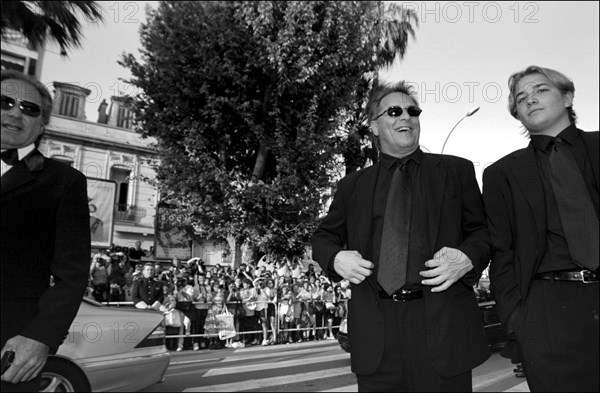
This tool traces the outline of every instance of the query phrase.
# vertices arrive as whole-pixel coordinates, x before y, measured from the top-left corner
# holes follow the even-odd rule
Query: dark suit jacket
[[[1,323],[2,346],[10,338],[16,335],[22,335],[44,343],[54,350],[60,345],[68,332],[69,327],[78,310],[87,284],[90,262],[90,236],[86,178],[82,173],[64,164],[44,157],[35,149],[31,154],[20,161],[3,176],[1,180],[1,305],[2,312]],[[49,287],[51,274],[54,278],[55,286]]]
[[[142,278],[134,281],[132,287],[132,300],[134,305],[141,301],[145,302],[146,304],[151,305],[158,300],[162,304],[164,300],[164,296],[162,287],[164,283],[156,280],[152,278],[150,280],[150,289],[148,290],[145,286],[146,279]]]
[[[490,243],[481,196],[476,180],[472,163],[459,157],[424,154],[422,162],[422,173],[428,191],[422,196],[425,200],[430,242],[427,252],[432,256],[444,246],[458,248],[470,258],[476,270],[469,281],[465,277],[445,291],[432,294],[430,286],[423,289],[426,308],[427,351],[434,369],[443,376],[454,376],[472,369],[489,357],[489,350],[475,295],[472,286],[489,263]],[[352,350],[352,370],[359,375],[371,375],[380,364],[384,347],[384,320],[383,307],[378,296],[377,263],[372,260],[371,230],[373,198],[376,180],[381,165],[377,164],[347,176],[340,181],[328,214],[323,220],[312,239],[313,257],[334,279],[340,279],[329,270],[329,264],[341,249],[356,250],[366,259],[375,263],[374,273],[359,285],[352,285],[352,298],[349,304],[348,327]]]
[[[491,289],[496,300],[498,314],[502,322],[509,326],[508,318],[526,298],[532,281],[546,249],[546,208],[543,184],[539,175],[534,149],[531,142],[528,147],[514,152],[502,158],[485,170],[483,178],[484,200],[493,247],[493,258],[490,268]],[[585,132],[578,130],[584,141],[592,166],[597,186],[598,186],[599,136],[598,132]],[[518,359],[512,354],[513,359]]]

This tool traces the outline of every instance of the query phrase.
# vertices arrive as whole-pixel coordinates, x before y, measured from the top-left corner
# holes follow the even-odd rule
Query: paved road
[[[230,349],[172,352],[172,360],[165,376],[165,382],[154,386],[146,391],[155,392],[163,391],[172,392],[219,392],[242,391],[283,392],[357,392],[356,378],[350,371],[350,355],[342,351],[336,341],[321,341],[263,347],[259,346],[237,349]],[[480,392],[507,391],[505,392],[529,392],[524,378],[515,378],[513,371],[514,366],[507,360],[494,353],[488,361],[473,371],[473,391]]]

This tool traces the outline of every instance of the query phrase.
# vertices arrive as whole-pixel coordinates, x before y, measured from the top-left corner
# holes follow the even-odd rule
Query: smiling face
[[[371,128],[375,136],[378,136],[381,147],[381,151],[395,157],[404,157],[415,151],[419,147],[420,127],[419,117],[408,115],[406,108],[419,105],[409,96],[402,93],[395,92],[387,95],[382,99],[378,107],[377,114],[385,113],[377,119],[371,122]],[[402,114],[397,117],[391,117],[385,112],[389,107],[398,106],[403,109]]]
[[[2,149],[14,149],[24,147],[34,142],[43,132],[43,118],[41,114],[35,117],[24,114],[20,108],[20,101],[27,101],[42,107],[42,97],[38,90],[32,85],[25,81],[14,79],[6,79],[1,82],[1,94],[16,100],[15,105],[9,110],[1,109],[1,145]]]
[[[526,129],[532,134],[556,136],[561,131],[570,125],[567,108],[571,106],[573,101],[573,94],[569,92],[564,95],[545,75],[538,73],[527,75],[520,79],[517,84],[515,97],[517,114],[518,118]]]

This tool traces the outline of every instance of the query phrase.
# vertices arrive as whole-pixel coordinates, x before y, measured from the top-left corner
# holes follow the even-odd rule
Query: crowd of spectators
[[[168,335],[182,336],[167,343],[170,348],[174,347],[179,351],[189,348],[195,350],[203,348],[241,347],[251,345],[267,345],[317,340],[335,339],[336,327],[347,314],[347,301],[351,295],[348,281],[333,283],[310,263],[305,270],[303,263],[298,259],[261,258],[259,262],[243,263],[237,268],[226,265],[206,266],[200,258],[195,257],[184,262],[174,257],[168,267],[155,261],[154,278],[162,283]],[[100,302],[127,303],[132,302],[131,291],[134,281],[140,278],[146,255],[137,243],[135,248],[118,250],[114,248],[103,253],[95,254],[92,258],[88,296]],[[236,336],[224,340],[219,339],[220,324],[217,315],[229,312],[233,317]]]

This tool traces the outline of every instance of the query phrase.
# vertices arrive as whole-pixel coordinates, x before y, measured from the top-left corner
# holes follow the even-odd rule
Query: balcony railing
[[[123,221],[133,223],[139,223],[142,218],[146,216],[146,209],[138,207],[134,205],[122,204],[115,204],[115,221]]]

